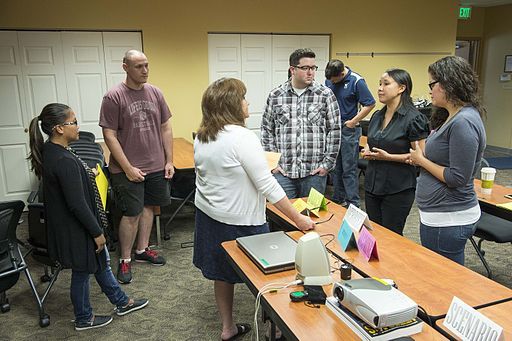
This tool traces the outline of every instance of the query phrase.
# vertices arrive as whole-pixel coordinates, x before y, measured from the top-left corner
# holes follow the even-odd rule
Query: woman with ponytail
[[[94,172],[69,148],[69,143],[79,138],[79,128],[75,113],[66,104],[52,103],[45,106],[40,115],[32,120],[30,126],[30,153],[29,158],[34,172],[43,182],[43,194],[46,199],[45,209],[49,256],[55,261],[59,262],[63,267],[72,269],[70,294],[75,316],[75,330],[83,330],[105,326],[113,320],[112,316],[93,315],[89,299],[89,275],[93,274],[101,288],[112,304],[116,305],[116,314],[120,316],[145,307],[149,301],[145,299],[135,300],[128,297],[120,287],[111,271],[109,254],[105,246],[106,241],[103,230],[108,226],[96,185]],[[45,143],[41,130],[49,137]]]

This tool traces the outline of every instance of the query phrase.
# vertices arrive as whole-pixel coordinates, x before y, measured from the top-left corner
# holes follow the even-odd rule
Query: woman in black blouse
[[[416,183],[416,168],[405,163],[409,156],[410,147],[414,149],[416,140],[423,149],[425,139],[429,133],[429,127],[426,117],[415,108],[411,100],[412,81],[408,72],[401,69],[389,69],[381,77],[378,92],[379,101],[385,105],[382,109],[375,113],[370,120],[368,131],[368,143],[363,152],[363,157],[369,161],[365,176],[365,198],[366,210],[370,219],[399,234],[403,233],[405,222],[414,200]]]

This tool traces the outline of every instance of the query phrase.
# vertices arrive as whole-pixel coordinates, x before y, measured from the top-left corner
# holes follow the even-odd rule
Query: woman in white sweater
[[[215,298],[222,321],[223,327],[221,335],[222,340],[230,340],[248,332],[251,327],[247,324],[235,324],[232,314],[234,284],[243,282],[228,263],[227,256],[221,246],[222,242],[243,236],[269,232],[265,214],[266,198],[295,223],[300,230],[314,229],[314,223],[307,217],[300,214],[293,208],[284,191],[270,173],[262,147],[257,136],[245,127],[245,120],[248,116],[248,103],[245,99],[246,87],[240,80],[229,78],[222,78],[211,84],[203,94],[202,103],[203,116],[194,144],[194,155],[196,170],[196,193],[195,197],[196,215],[193,264],[202,271],[204,277],[214,281]]]

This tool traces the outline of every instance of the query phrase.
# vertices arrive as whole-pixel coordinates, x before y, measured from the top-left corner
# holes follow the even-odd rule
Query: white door
[[[316,64],[319,68],[316,73],[315,79],[318,83],[325,84],[325,68],[329,60],[329,49],[330,37],[326,35],[305,35],[301,37],[301,48],[309,48],[314,51],[316,56],[315,60]]]
[[[226,77],[241,79],[241,34],[208,34],[208,50],[209,72],[209,82],[211,83],[219,78]]]
[[[122,67],[122,62],[125,52],[131,49],[142,51],[142,43],[141,32],[103,32],[104,55],[107,84],[107,90],[120,83],[125,80],[126,75]],[[150,61],[152,56],[147,56]],[[96,135],[101,137],[101,135]]]
[[[17,32],[11,31],[2,31],[0,35],[0,148],[0,201],[15,200],[26,200],[35,182],[29,170],[29,164],[26,158],[28,151],[28,135],[25,131],[28,127],[30,117],[26,113],[25,94],[22,74],[21,59]]]
[[[28,114],[32,117],[39,115],[40,111],[46,104],[54,102],[67,103],[68,101],[65,76],[64,61],[62,51],[61,32],[26,32],[18,32],[20,52],[22,59],[22,68]]]
[[[38,181],[30,170],[30,166],[26,158],[29,152],[28,131],[30,120],[39,114],[45,105],[52,102],[68,103],[77,113],[82,129],[94,132],[98,139],[102,139],[100,127],[98,127],[99,109],[103,95],[109,87],[124,80],[125,75],[122,69],[122,58],[126,50],[135,48],[142,51],[141,32],[62,32],[0,31],[0,201],[17,199],[26,200],[31,190],[37,187]]]
[[[301,47],[301,36],[295,35],[274,35],[272,41],[272,82],[273,88],[278,86],[283,83],[288,79],[289,61],[289,57],[293,51]]]
[[[106,90],[106,84],[105,69],[103,45],[101,32],[62,32],[62,42],[65,65],[66,82],[68,95],[68,105],[75,110],[80,126],[80,130],[92,132],[98,137],[102,138],[101,129],[98,124],[99,114],[102,98]]]
[[[246,98],[249,103],[249,111],[250,115],[246,122],[247,127],[252,130],[259,136],[262,116],[267,97],[271,89],[272,83],[271,65],[272,63],[272,47],[270,35],[241,35],[241,64],[242,80],[245,84],[247,88]]]

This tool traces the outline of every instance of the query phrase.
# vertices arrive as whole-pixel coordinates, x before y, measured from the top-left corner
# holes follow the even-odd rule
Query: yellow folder
[[[104,210],[106,207],[107,194],[108,186],[108,181],[100,165],[98,163],[96,168],[98,174],[96,177],[96,183],[100,196]]]

